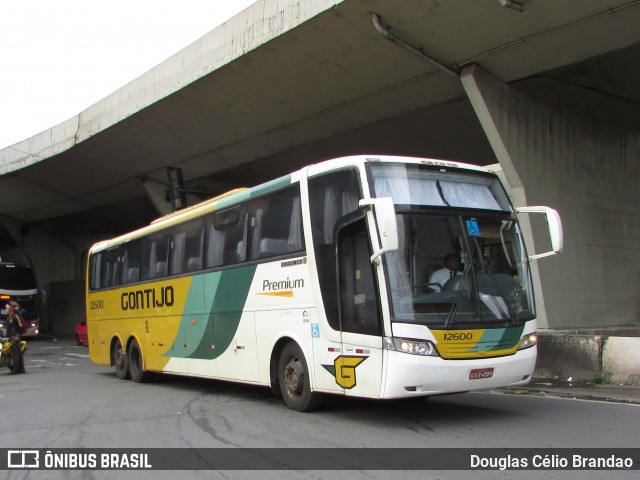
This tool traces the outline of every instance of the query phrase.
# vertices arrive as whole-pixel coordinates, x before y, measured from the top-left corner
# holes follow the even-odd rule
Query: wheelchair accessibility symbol
[[[466,220],[467,229],[470,236],[480,236],[480,229],[477,220]]]
[[[320,338],[320,331],[319,324],[317,323],[313,323],[311,324],[312,334],[312,338]]]

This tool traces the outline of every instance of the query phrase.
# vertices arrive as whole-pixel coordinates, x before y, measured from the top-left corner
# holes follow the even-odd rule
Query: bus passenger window
[[[229,209],[215,213],[211,222],[207,227],[206,268],[234,264],[244,261],[246,257],[247,221],[247,209],[246,205],[240,205]]]
[[[189,273],[201,270],[203,262],[202,261],[203,231],[204,223],[202,219],[198,219],[188,223],[184,226],[186,235],[185,239],[183,263],[182,266],[182,272],[187,272]]]
[[[169,237],[167,233],[161,232],[162,233],[153,234],[143,240],[142,264],[141,279],[146,280],[165,277],[167,273],[169,246]]]
[[[172,232],[170,259],[170,274],[173,275],[188,273],[200,270],[202,266],[202,246],[203,228],[204,224],[202,219],[197,219],[192,221],[173,227]]]
[[[121,284],[124,285],[140,281],[141,244],[139,240],[134,240],[121,247],[121,256],[123,264],[121,273],[122,277]]]
[[[273,257],[298,252],[304,249],[304,241],[302,229],[302,222],[300,196],[299,189],[295,188],[281,191],[271,195],[257,199],[252,202],[251,259],[257,259]]]
[[[102,278],[101,276],[102,256],[102,252],[94,255],[90,256],[90,286],[89,284],[91,290],[97,290],[103,287],[101,282]]]
[[[105,251],[103,256],[102,275],[102,281],[101,283],[102,287],[107,288],[115,286],[119,284],[119,277],[118,273],[120,269],[118,263],[118,248],[112,248],[112,249]]]
[[[224,262],[225,230],[221,229],[217,229],[214,221],[210,220],[206,230],[207,237],[206,248],[206,254],[205,263],[207,268],[222,266]]]

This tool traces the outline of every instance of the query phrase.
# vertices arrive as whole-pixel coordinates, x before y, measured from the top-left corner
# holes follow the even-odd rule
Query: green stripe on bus
[[[291,175],[287,175],[258,186],[221,199],[216,204],[216,210],[220,210],[240,203],[263,194],[273,191],[291,184]]]
[[[474,347],[468,350],[468,352],[482,352],[509,349],[514,347],[521,338],[524,325],[506,328],[486,329],[481,337]]]
[[[256,264],[244,267],[222,271],[214,296],[204,331],[196,349],[190,354],[188,358],[207,359],[214,359],[220,356],[230,345],[238,328],[242,314],[256,269]]]
[[[251,198],[270,192],[291,184],[291,175],[287,175],[250,189],[250,196]]]
[[[164,355],[168,357],[203,359],[213,359],[218,357],[229,347],[237,330],[256,269],[256,264],[193,277],[180,325],[172,346]],[[202,312],[201,307],[203,299],[205,303],[205,316],[196,312]]]
[[[225,208],[245,201],[250,198],[250,190],[246,190],[235,194],[228,197],[223,198],[216,202],[216,210],[221,210]]]
[[[198,275],[191,278],[188,295],[185,303],[183,316],[182,316],[179,330],[173,345],[170,356],[177,356],[183,358],[188,358],[196,349],[198,343],[192,340],[203,337],[206,326],[205,322],[191,322],[194,317],[193,312],[202,312],[202,293],[205,287],[205,276]]]

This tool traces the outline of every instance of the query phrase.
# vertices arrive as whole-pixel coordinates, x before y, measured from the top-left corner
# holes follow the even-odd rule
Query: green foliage
[[[592,378],[590,383],[596,384],[599,385],[612,383],[610,381],[605,375],[601,374],[597,374]]]

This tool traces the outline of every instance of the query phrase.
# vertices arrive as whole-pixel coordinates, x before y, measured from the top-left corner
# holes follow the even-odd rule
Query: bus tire
[[[144,371],[143,364],[143,359],[141,349],[136,339],[133,339],[130,343],[128,353],[129,372],[132,380],[138,383],[144,383],[150,380],[151,372]]]
[[[113,349],[113,358],[116,376],[121,379],[126,379],[130,378],[129,367],[126,351],[119,340],[116,340]]]
[[[311,411],[317,408],[320,404],[320,399],[319,394],[311,392],[307,363],[303,353],[299,346],[294,342],[290,342],[283,349],[280,356],[278,371],[278,379],[283,400],[286,406],[293,410],[304,412]]]

